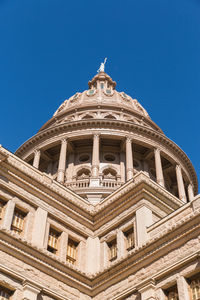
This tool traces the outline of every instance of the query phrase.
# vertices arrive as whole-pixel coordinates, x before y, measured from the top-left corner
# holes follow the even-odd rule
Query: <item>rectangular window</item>
[[[133,228],[129,229],[128,231],[124,232],[124,233],[126,240],[126,249],[129,251],[135,247],[134,235],[134,231]]]
[[[50,228],[48,240],[48,245],[47,250],[52,253],[56,254],[58,250],[58,246],[60,234],[61,233],[57,231],[51,228]]]
[[[101,90],[102,89],[104,89],[104,83],[100,83]]]
[[[174,286],[165,291],[166,297],[167,300],[179,300],[177,286]]]
[[[18,234],[22,234],[23,230],[24,230],[24,224],[26,213],[25,213],[17,208],[14,211],[11,227],[11,230]]]
[[[191,300],[199,300],[200,298],[200,274],[194,278],[190,281],[190,288]]]
[[[67,262],[72,263],[70,264],[75,264],[77,259],[77,253],[78,243],[72,240],[73,239],[68,239],[67,252],[67,259],[66,257]]]
[[[113,241],[112,239],[112,241],[108,243],[109,251],[109,257],[110,261],[112,261],[116,259],[117,257],[117,242],[115,238]]]
[[[10,299],[12,293],[10,293],[12,292],[2,287],[0,287],[0,300],[5,300]]]

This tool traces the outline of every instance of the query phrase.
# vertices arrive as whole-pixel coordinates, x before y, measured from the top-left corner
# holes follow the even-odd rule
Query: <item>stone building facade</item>
[[[151,119],[140,103],[123,92],[116,92],[116,83],[102,70],[89,82],[89,89],[81,93],[77,93],[62,104],[51,119],[40,129],[38,133],[27,141],[13,154],[0,146],[0,299],[25,300],[87,300],[91,299],[100,300],[200,300],[200,198],[195,170],[187,156],[176,144],[166,137],[162,131]]]

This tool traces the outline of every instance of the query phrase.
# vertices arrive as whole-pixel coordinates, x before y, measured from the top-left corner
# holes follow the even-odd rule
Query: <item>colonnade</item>
[[[94,134],[93,137],[92,160],[92,167],[91,178],[95,179],[99,178],[99,166],[100,138],[100,134]],[[62,139],[61,144],[58,167],[57,182],[64,183],[66,165],[67,153],[67,143],[68,143],[67,139]],[[131,179],[134,175],[133,160],[133,153],[132,138],[126,137],[125,157],[126,163],[126,177],[127,181]],[[155,147],[154,151],[156,178],[157,183],[163,187],[165,187],[165,184],[163,172],[160,149],[156,148]],[[178,163],[175,168],[176,172],[177,184],[179,197],[183,202],[187,202],[186,195],[181,166]],[[35,168],[39,168],[40,159],[41,155],[41,150],[35,150],[34,153],[33,165]],[[194,198],[193,186],[191,182],[188,186],[188,192],[189,202]],[[120,167],[122,180],[126,181],[125,180],[123,172],[123,166],[120,161]],[[120,154],[120,158],[124,155]]]

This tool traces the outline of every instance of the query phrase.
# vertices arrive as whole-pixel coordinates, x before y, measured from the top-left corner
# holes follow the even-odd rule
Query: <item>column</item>
[[[67,141],[66,139],[62,139],[61,143],[61,147],[59,160],[58,171],[57,181],[61,183],[64,183],[65,172],[66,164],[67,145]]]
[[[189,201],[192,201],[194,197],[194,191],[192,183],[191,182],[188,186],[188,193]]]
[[[96,133],[93,137],[93,145],[92,162],[92,177],[94,178],[98,178],[99,174],[99,135],[97,134]]]
[[[118,258],[121,258],[125,256],[125,249],[126,251],[125,242],[125,238],[123,233],[122,230],[118,230],[117,233],[117,252]]]
[[[69,156],[68,164],[67,175],[67,180],[68,182],[72,182],[73,178],[74,164],[74,153],[71,153]]]
[[[120,152],[120,168],[121,182],[125,182],[125,153],[121,151]]]
[[[162,166],[161,160],[160,151],[157,147],[156,149],[154,149],[155,162],[156,174],[157,183],[164,187],[164,180]]]
[[[187,283],[184,277],[179,275],[177,279],[177,281],[178,295],[180,300],[188,300],[190,299],[189,294],[188,284]]]
[[[40,161],[41,151],[40,150],[35,150],[34,153],[33,167],[37,168],[38,170]]]
[[[3,222],[2,227],[6,229],[10,230],[12,222],[14,211],[15,206],[15,202],[12,200],[14,199],[10,200],[9,200],[6,205],[5,214],[3,220]]]
[[[186,197],[184,184],[182,174],[181,167],[180,165],[176,165],[176,175],[177,179],[178,191],[180,200],[184,201],[182,202],[187,202]]]
[[[132,140],[129,138],[127,138],[126,141],[126,169],[127,177],[127,181],[131,179],[133,176],[133,161],[132,144]]]
[[[37,300],[37,297],[41,290],[41,289],[26,281],[23,284],[23,300]]]
[[[137,246],[140,246],[145,243],[148,239],[147,227],[151,225],[152,225],[153,221],[152,216],[152,211],[148,208],[144,206],[143,206],[137,210],[136,213],[136,224],[137,242]]]
[[[35,213],[33,229],[32,236],[32,243],[36,245],[40,248],[44,248],[44,241],[46,229],[47,217],[47,211],[39,207],[38,207]]]

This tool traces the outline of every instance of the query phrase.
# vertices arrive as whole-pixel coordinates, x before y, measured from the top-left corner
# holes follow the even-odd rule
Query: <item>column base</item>
[[[90,185],[88,186],[93,187],[100,187],[100,179],[98,178],[91,178],[90,181]]]

